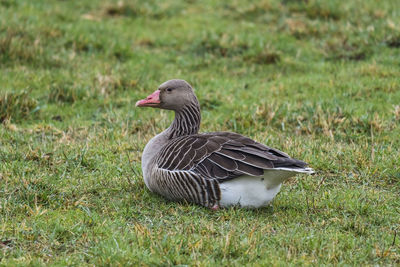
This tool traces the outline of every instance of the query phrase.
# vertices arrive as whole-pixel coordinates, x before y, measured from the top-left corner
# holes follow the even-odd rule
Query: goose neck
[[[175,138],[181,136],[190,135],[198,133],[200,126],[201,119],[200,110],[198,103],[192,103],[192,104],[184,106],[182,109],[175,111],[175,116],[174,120],[171,125],[168,129],[169,137],[170,139]]]

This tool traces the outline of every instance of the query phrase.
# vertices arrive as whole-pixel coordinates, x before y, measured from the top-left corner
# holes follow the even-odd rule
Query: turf
[[[252,265],[276,266],[299,265],[400,265],[400,151],[400,11],[397,0],[375,1],[371,0],[329,1],[310,0],[232,1],[34,1],[0,0],[0,265],[97,265],[102,266],[149,265],[231,266]],[[174,115],[166,111],[134,108],[135,102],[153,92],[160,83],[173,78],[185,79],[195,87],[202,107],[202,131],[226,130],[241,133],[307,162],[318,172],[312,176],[299,176],[285,183],[271,207],[255,210],[232,208],[215,211],[185,203],[171,203],[147,190],[142,179],[140,164],[141,153],[146,142],[169,125]]]

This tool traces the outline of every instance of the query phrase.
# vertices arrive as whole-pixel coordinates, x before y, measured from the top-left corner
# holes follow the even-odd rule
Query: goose
[[[199,133],[201,118],[199,102],[191,85],[184,80],[174,79],[162,83],[157,90],[144,99],[136,101],[136,107],[150,107],[175,111],[175,118],[168,128],[151,139],[145,147],[142,156],[142,169],[144,181],[149,190],[173,201],[185,201],[201,205],[214,210],[235,205],[245,208],[259,208],[268,205],[274,198],[280,190],[282,182],[299,173],[313,174],[313,169],[307,167],[307,163],[290,157],[288,154],[255,141],[239,134],[230,132],[219,132]]]

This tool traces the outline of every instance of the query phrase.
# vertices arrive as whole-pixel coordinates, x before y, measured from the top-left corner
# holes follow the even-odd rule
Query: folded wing
[[[277,168],[296,169],[303,169],[307,164],[304,162],[290,157],[285,153],[275,149],[266,146],[251,139],[235,133],[225,132],[217,132],[215,133],[206,133],[180,137],[170,140],[163,148],[157,158],[157,164],[159,168],[170,170],[185,171],[185,170],[194,172],[206,178],[216,179],[222,182],[242,175],[259,176],[263,175],[264,170]]]

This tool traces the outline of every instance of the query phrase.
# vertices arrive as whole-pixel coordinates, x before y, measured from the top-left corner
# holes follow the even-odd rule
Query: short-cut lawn
[[[0,265],[115,266],[138,265],[239,266],[336,265],[345,266],[400,266],[400,8],[398,0],[374,0],[324,1],[320,0],[220,1],[173,0],[163,1],[118,1],[0,0]],[[149,191],[143,182],[140,164],[141,153],[148,140],[168,126],[174,116],[170,112],[151,109],[135,109],[135,102],[153,92],[159,84],[173,78],[185,79],[195,87],[202,109],[202,131],[235,131],[308,162],[316,171],[316,175],[295,177],[286,182],[271,207],[255,210],[232,208],[215,211],[191,204],[169,202]]]

